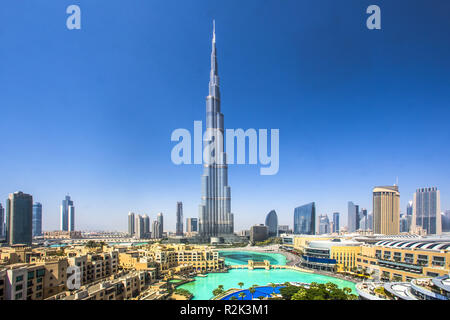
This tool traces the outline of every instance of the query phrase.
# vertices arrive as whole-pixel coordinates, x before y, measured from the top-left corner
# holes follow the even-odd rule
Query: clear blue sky
[[[347,200],[372,210],[371,190],[375,185],[393,184],[399,178],[402,212],[417,187],[436,186],[441,190],[441,210],[450,209],[449,127],[450,105],[450,1],[283,0],[169,1],[69,0],[3,0],[0,15],[0,201],[4,204],[9,193],[19,190],[32,194],[43,205],[44,229],[58,229],[60,202],[68,192],[75,202],[78,229],[126,230],[127,212],[148,213],[153,220],[159,210],[165,214],[166,230],[174,230],[176,202],[183,201],[185,217],[197,216],[200,193],[201,165],[176,166],[170,161],[171,133],[176,128],[192,128],[194,120],[204,120],[208,80],[212,19],[216,19],[217,42],[223,110],[226,128],[280,128],[280,170],[276,176],[259,176],[259,166],[230,166],[229,175],[236,229],[248,228],[251,224],[264,222],[265,215],[272,209],[276,209],[281,224],[292,224],[294,207],[315,200],[319,214],[340,211],[346,224]],[[382,9],[382,31],[370,31],[365,27],[366,7],[377,3]],[[82,30],[69,31],[66,27],[66,6],[78,4],[82,11]]]

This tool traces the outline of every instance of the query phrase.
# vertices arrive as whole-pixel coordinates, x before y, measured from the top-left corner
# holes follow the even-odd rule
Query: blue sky
[[[159,211],[165,214],[166,230],[174,230],[176,202],[183,201],[185,218],[197,216],[200,193],[201,165],[175,166],[170,159],[172,131],[177,128],[193,129],[193,120],[204,120],[209,70],[212,18],[216,19],[217,42],[223,111],[227,128],[278,128],[280,132],[280,170],[276,176],[259,176],[259,166],[230,166],[229,177],[236,230],[246,228],[255,223],[263,223],[265,215],[272,209],[276,209],[281,224],[292,224],[294,207],[315,201],[319,214],[339,211],[346,223],[347,200],[372,210],[371,189],[377,185],[393,184],[398,176],[403,212],[417,187],[436,186],[441,189],[441,210],[450,209],[449,128],[450,102],[450,44],[448,40],[450,3],[446,1],[370,1],[356,0],[184,1],[54,0],[22,1],[4,0],[0,13],[0,155],[0,202],[4,203],[9,193],[19,190],[32,194],[43,205],[44,229],[57,229],[59,224],[59,204],[68,192],[75,202],[78,229],[126,230],[127,212],[146,213],[154,220]],[[82,13],[82,30],[66,29],[66,7],[72,4],[80,5]],[[369,4],[379,4],[382,15],[382,30],[369,31],[365,26]]]

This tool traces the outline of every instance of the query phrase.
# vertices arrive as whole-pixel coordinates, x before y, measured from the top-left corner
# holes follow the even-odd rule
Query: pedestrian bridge
[[[311,273],[314,272],[311,270],[303,269],[296,266],[282,265],[271,265],[269,261],[267,260],[261,261],[257,261],[249,260],[247,265],[233,265],[227,266],[231,269],[247,269],[251,270],[256,269],[264,269],[268,270],[273,269],[288,269]]]

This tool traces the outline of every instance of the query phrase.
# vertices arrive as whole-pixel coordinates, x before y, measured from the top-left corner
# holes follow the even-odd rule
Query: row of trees
[[[218,288],[214,289],[212,292],[214,296],[217,296],[222,294],[225,292],[224,287],[223,285],[219,285]],[[254,295],[256,292],[256,288],[259,285],[255,284],[248,289],[251,295],[252,300],[254,299]],[[248,295],[244,292],[240,292],[238,295],[241,299],[242,301]],[[277,287],[277,285],[273,283],[270,283],[269,286],[272,287],[273,291],[272,293],[274,294]],[[244,285],[244,283],[239,281],[238,285],[241,289]],[[236,296],[232,296],[229,300],[237,300]],[[264,298],[264,296],[259,296],[261,297],[257,297],[260,299]]]
[[[325,284],[319,284],[313,281],[308,288],[289,285],[280,289],[280,292],[284,300],[353,300],[357,299],[357,296],[351,293],[352,291],[350,288],[346,287],[342,289],[338,288],[336,284],[329,282]]]

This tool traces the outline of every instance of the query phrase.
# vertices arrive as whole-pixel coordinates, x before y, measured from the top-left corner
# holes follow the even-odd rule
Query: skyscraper
[[[41,236],[42,234],[42,204],[37,202],[33,204],[33,210],[32,229],[32,235],[35,236]]]
[[[359,206],[354,204],[353,202],[349,201],[348,204],[348,232],[351,233],[356,231],[360,228],[359,224],[360,220],[359,215]]]
[[[313,202],[308,204],[298,207],[294,209],[294,234],[304,234],[315,235],[315,219],[316,221],[315,203]]]
[[[128,233],[131,237],[132,236],[135,234],[135,214],[133,212],[129,212],[128,215]]]
[[[0,237],[3,237],[5,232],[5,222],[4,224],[5,218],[5,212],[3,207],[1,203],[0,204]]]
[[[443,214],[441,218],[442,222],[442,232],[450,232],[450,210],[446,210],[444,214]]]
[[[395,235],[399,233],[400,207],[400,195],[398,185],[392,186],[381,186],[373,188],[373,232],[376,234],[391,235]]]
[[[416,227],[419,226],[429,234],[435,234],[440,235],[442,232],[441,214],[440,207],[440,191],[435,187],[430,188],[423,188],[417,189],[414,195],[413,216],[413,222]]]
[[[275,210],[271,210],[267,215],[265,220],[265,224],[268,228],[268,236],[270,237],[274,237],[278,236],[278,220],[277,215]]]
[[[333,228],[332,232],[335,233],[339,233],[340,227],[340,221],[339,223],[340,213],[338,212],[334,212],[333,215]]]
[[[135,221],[135,238],[139,239],[143,239],[144,237],[144,220],[142,216],[141,215],[137,215]]]
[[[150,232],[150,219],[148,215],[146,214],[144,214],[143,217],[144,229],[143,234],[144,232],[144,238],[149,238]]]
[[[363,208],[360,210],[359,217],[359,229],[366,230],[368,229],[368,216],[367,209]]]
[[[60,229],[63,231],[74,231],[75,227],[75,213],[73,203],[73,202],[68,194],[63,201],[60,207]]]
[[[158,220],[154,220],[152,224],[152,238],[157,239],[158,239],[162,238],[162,234],[160,232],[160,222]]]
[[[216,50],[215,28],[213,28],[212,50],[211,57],[211,66],[209,86],[209,94],[206,99],[206,135],[212,138],[206,143],[210,150],[214,150],[214,157],[210,154],[204,166],[204,171],[202,177],[202,202],[199,208],[199,233],[204,238],[209,238],[213,236],[228,235],[233,235],[233,216],[231,212],[231,192],[228,183],[228,169],[223,140],[224,128],[224,118],[220,108],[220,95],[218,69]]]
[[[163,236],[163,227],[164,223],[163,214],[161,211],[160,213],[158,213],[157,217],[159,232],[160,238],[164,237]]]
[[[186,221],[186,232],[189,233],[198,232],[198,219],[196,218],[187,218]]]
[[[324,215],[319,215],[319,234],[326,234],[330,233],[330,222],[328,217],[325,213]]]
[[[32,231],[33,209],[33,199],[31,195],[19,191],[9,195],[6,205],[7,217],[7,231],[6,240],[9,245],[20,244],[24,244],[31,245],[32,241]]]
[[[178,236],[182,236],[183,234],[183,207],[182,202],[177,202],[176,217],[176,235]]]

